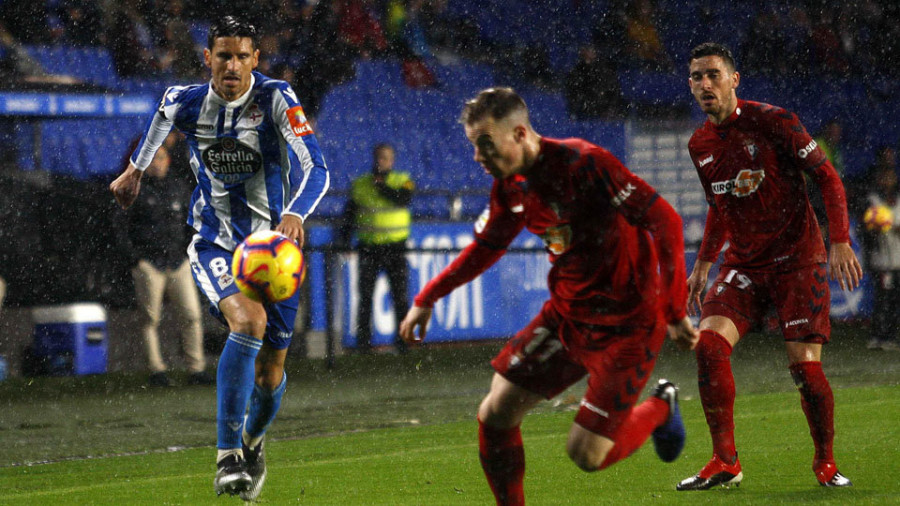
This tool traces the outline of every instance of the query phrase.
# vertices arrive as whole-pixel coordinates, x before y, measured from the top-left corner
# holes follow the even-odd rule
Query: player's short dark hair
[[[254,51],[258,45],[258,35],[256,27],[248,21],[229,15],[217,19],[210,27],[207,40],[208,49],[212,49],[216,38],[227,37],[250,38]]]
[[[718,56],[722,58],[725,63],[732,72],[736,69],[735,59],[731,51],[725,46],[721,44],[713,42],[706,42],[694,47],[691,51],[689,61],[708,56]]]
[[[496,87],[483,90],[473,99],[468,100],[465,104],[459,122],[465,125],[470,125],[487,117],[497,120],[503,119],[515,112],[524,111],[527,117],[528,110],[524,100],[510,87]]]

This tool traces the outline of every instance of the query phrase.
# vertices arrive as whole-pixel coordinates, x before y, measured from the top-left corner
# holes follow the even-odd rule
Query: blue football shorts
[[[239,292],[231,271],[233,252],[203,238],[199,234],[195,234],[187,250],[194,279],[201,292],[206,296],[210,303],[209,312],[227,326],[227,322],[218,307],[220,301]],[[290,345],[299,304],[300,289],[293,296],[281,302],[265,305],[267,322],[264,340],[272,348],[278,350],[285,349]]]

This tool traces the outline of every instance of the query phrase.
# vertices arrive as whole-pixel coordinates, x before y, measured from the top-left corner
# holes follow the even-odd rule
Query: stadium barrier
[[[427,338],[428,342],[439,343],[508,338],[527,324],[548,298],[546,279],[550,266],[541,239],[525,230],[510,245],[506,255],[478,278],[458,289],[436,303]],[[325,332],[327,361],[333,362],[338,344],[344,348],[354,348],[356,344],[355,328],[359,297],[357,290],[357,260],[355,252],[331,247],[332,229],[328,226],[312,226],[307,234],[308,278],[309,330]],[[413,225],[409,240],[407,258],[410,268],[408,286],[410,298],[454,259],[474,238],[471,223],[418,223]],[[387,276],[381,273],[376,281],[372,312],[372,344],[376,346],[391,346],[397,331]],[[865,317],[871,310],[871,287],[868,279],[864,279],[862,289],[851,292],[844,292],[835,281],[831,282],[832,318],[844,320]],[[696,247],[686,250],[686,265],[689,273],[696,259]],[[710,272],[710,282],[715,279],[717,267]]]

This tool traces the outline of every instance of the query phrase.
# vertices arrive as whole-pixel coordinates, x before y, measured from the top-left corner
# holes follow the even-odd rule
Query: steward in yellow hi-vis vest
[[[359,177],[353,182],[337,239],[338,246],[347,247],[354,229],[357,237],[358,265],[358,311],[356,317],[356,329],[357,351],[369,354],[372,350],[371,336],[374,285],[379,272],[385,271],[388,277],[395,314],[394,343],[399,351],[406,352],[405,343],[395,335],[409,306],[407,289],[409,270],[406,258],[406,241],[410,234],[411,216],[409,208],[415,186],[408,173],[393,171],[395,155],[393,147],[388,144],[379,144],[373,150],[373,167],[371,173]]]

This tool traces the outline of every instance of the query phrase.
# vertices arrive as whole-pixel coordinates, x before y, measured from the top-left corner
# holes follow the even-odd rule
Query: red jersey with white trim
[[[686,290],[681,219],[653,188],[631,172],[607,150],[580,139],[560,140],[541,138],[539,158],[526,174],[494,181],[489,205],[474,227],[477,245],[503,251],[524,227],[543,239],[552,267],[548,276],[551,303],[564,316],[580,322],[601,325],[650,325],[661,317],[674,324],[685,316]],[[437,278],[423,290],[417,301],[426,300]],[[664,266],[661,294],[660,263]],[[482,265],[465,265],[470,269],[480,269]]]
[[[731,245],[724,255],[723,265],[782,271],[826,261],[826,251],[816,218],[808,198],[804,172],[814,178],[825,197],[832,242],[849,242],[849,226],[843,186],[835,170],[795,114],[781,108],[758,102],[739,100],[735,112],[719,126],[708,121],[692,135],[688,147],[710,206],[705,234],[699,253],[700,260],[715,262],[726,238]]]

